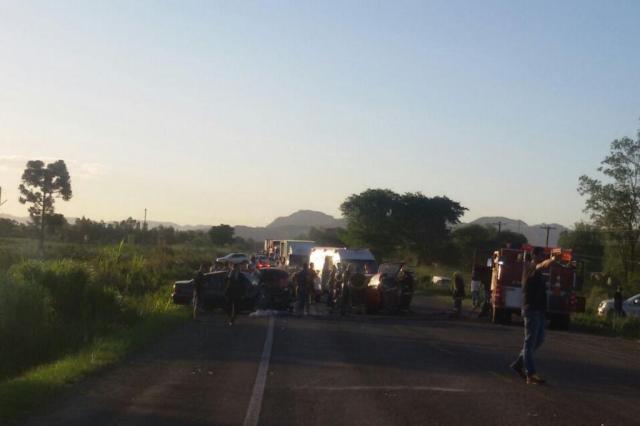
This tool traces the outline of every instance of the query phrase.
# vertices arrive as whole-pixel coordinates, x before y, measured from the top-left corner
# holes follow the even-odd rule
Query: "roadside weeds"
[[[151,313],[135,325],[121,329],[96,340],[75,354],[67,356],[54,362],[37,367],[18,377],[0,383],[0,424],[16,422],[21,418],[45,407],[53,395],[88,375],[116,362],[155,339],[189,318],[189,312],[170,305],[165,311]]]

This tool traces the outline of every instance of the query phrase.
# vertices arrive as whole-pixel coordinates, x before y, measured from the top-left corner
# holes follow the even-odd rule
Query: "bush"
[[[86,324],[91,324],[97,321],[114,319],[119,311],[117,291],[95,283],[92,277],[92,270],[86,264],[68,260],[52,262],[30,261],[17,265],[10,270],[10,275],[15,282],[38,286],[47,290],[56,320],[63,323],[68,324],[75,322]]]
[[[600,317],[593,313],[586,313],[582,314],[578,314],[572,317],[572,323],[580,328],[593,333],[605,335],[626,337],[627,338],[640,338],[640,318],[626,317],[621,318],[613,317]]]
[[[106,247],[56,244],[48,249],[45,259],[40,259],[35,242],[4,239],[0,241],[0,280],[0,378],[16,375],[25,369],[41,363],[50,361],[76,351],[88,343],[126,325],[131,326],[152,315],[169,311],[173,307],[169,302],[170,283],[176,279],[190,277],[200,263],[212,260],[215,250],[210,246],[197,247],[193,245],[142,247],[123,244]],[[65,256],[65,260],[47,260],[47,258]]]
[[[54,343],[53,310],[48,292],[40,286],[31,283],[17,284],[3,278],[0,282],[0,348],[0,377],[4,376],[22,366],[34,364],[45,359],[43,353],[50,353]]]

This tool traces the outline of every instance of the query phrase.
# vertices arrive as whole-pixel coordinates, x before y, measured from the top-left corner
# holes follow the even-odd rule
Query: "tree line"
[[[429,197],[419,192],[399,194],[388,189],[370,189],[350,196],[341,204],[341,211],[347,222],[346,229],[339,228],[323,229],[312,228],[308,234],[299,237],[315,241],[320,245],[362,247],[370,248],[379,261],[403,260],[421,264],[445,264],[470,268],[474,258],[482,264],[495,249],[506,246],[518,247],[527,242],[525,235],[508,231],[499,232],[493,226],[469,225],[460,224],[460,219],[467,209],[458,202],[443,196]]]

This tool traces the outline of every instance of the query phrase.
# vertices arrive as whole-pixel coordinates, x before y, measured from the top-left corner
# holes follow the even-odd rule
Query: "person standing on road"
[[[623,297],[622,295],[620,286],[617,286],[616,290],[614,294],[614,309],[616,317],[620,317],[624,316],[623,305]]]
[[[206,270],[206,264],[202,263],[199,268],[196,272],[194,278],[194,291],[192,303],[193,307],[193,319],[198,320],[198,314],[202,306],[202,297],[205,278],[204,274]]]
[[[544,331],[546,318],[547,302],[546,284],[543,273],[556,260],[552,259],[544,259],[544,250],[538,246],[533,253],[533,261],[527,266],[526,277],[523,281],[522,292],[523,296],[522,315],[524,322],[524,343],[517,359],[511,364],[511,368],[523,378],[525,379],[527,384],[542,384],[546,382],[537,374],[533,358],[533,354],[542,344],[544,340]]]
[[[357,309],[358,313],[364,313],[365,300],[366,280],[366,276],[364,275],[362,266],[356,266],[355,271],[350,278],[350,286],[352,290],[352,300]]]
[[[309,282],[311,278],[311,274],[309,272],[308,264],[303,262],[302,270],[296,273],[294,277],[294,280],[296,287],[298,302],[298,307],[297,311],[301,314],[308,315],[309,311]]]
[[[225,290],[225,297],[227,305],[228,325],[233,325],[237,313],[240,307],[241,302],[245,292],[244,282],[240,270],[240,265],[237,263],[233,265],[231,272],[227,275]]]
[[[348,264],[343,273],[342,278],[342,288],[340,300],[340,309],[341,315],[345,315],[347,313],[351,311],[352,303],[351,279],[353,268],[352,264]]]
[[[310,303],[312,302],[314,303],[319,302],[320,293],[317,288],[320,283],[320,279],[316,270],[315,271],[315,266],[312,261],[309,265],[309,280],[310,288],[308,292],[310,299]]]
[[[477,276],[473,275],[471,280],[470,287],[472,301],[472,305],[474,310],[479,307],[480,301],[479,297],[480,293],[480,288],[481,282],[479,281]]]
[[[465,295],[465,288],[464,281],[462,276],[459,272],[455,272],[453,278],[453,293],[452,295],[454,303],[454,313],[457,317],[461,315],[462,305],[462,301]]]
[[[400,296],[400,300],[399,307],[401,311],[406,311],[410,312],[410,308],[412,300],[415,287],[415,279],[412,272],[407,269],[406,265],[403,265],[400,270],[398,276],[398,281]]]

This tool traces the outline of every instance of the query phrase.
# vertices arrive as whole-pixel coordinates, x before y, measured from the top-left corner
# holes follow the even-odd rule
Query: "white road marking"
[[[459,393],[468,392],[467,390],[458,388],[452,388],[429,386],[344,386],[340,387],[328,386],[319,386],[315,387],[296,387],[295,390],[325,391],[403,391],[423,391],[442,392]]]
[[[249,404],[243,425],[246,426],[257,426],[259,421],[260,414],[270,361],[273,341],[274,329],[274,318],[273,316],[269,318],[268,328],[264,346],[257,374]]]

